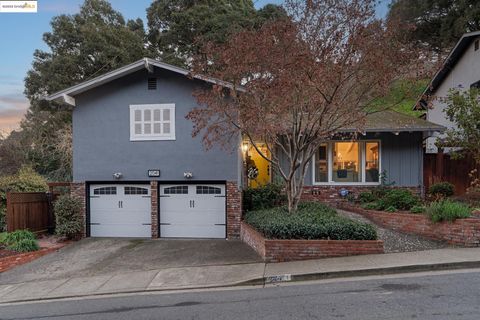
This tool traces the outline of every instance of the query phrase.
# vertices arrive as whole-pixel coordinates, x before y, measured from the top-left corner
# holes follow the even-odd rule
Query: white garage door
[[[151,237],[151,210],[150,189],[150,185],[121,185],[114,184],[110,185],[90,185],[90,235],[93,237]]]
[[[187,185],[178,184],[174,185],[160,185],[160,237],[199,238],[226,238],[225,194],[225,185]]]

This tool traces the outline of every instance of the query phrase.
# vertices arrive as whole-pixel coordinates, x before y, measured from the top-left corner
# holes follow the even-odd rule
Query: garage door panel
[[[161,223],[178,224],[183,224],[187,223],[194,224],[203,224],[207,225],[224,224],[225,222],[225,215],[218,214],[218,212],[206,211],[185,212],[179,211],[169,211],[162,215]]]
[[[97,210],[94,215],[91,215],[90,221],[91,223],[112,224],[126,224],[151,223],[151,215],[143,211],[139,211],[135,212],[135,211],[124,212],[118,211],[113,213],[109,211],[103,211]]]
[[[198,225],[182,225],[161,225],[160,229],[160,233],[161,237],[172,238],[225,238],[225,226]]]
[[[102,224],[100,225],[90,225],[90,233],[92,237],[146,237],[146,235],[151,233],[151,225],[135,225],[133,226],[129,224]]]

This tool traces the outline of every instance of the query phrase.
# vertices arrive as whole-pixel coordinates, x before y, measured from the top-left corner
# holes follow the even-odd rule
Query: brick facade
[[[350,194],[357,195],[362,192],[369,191],[377,186],[352,186],[330,185],[320,185],[318,186],[305,186],[302,193],[302,200],[307,201],[317,201],[331,203],[335,203],[342,200],[342,198],[339,193],[342,188],[348,190]],[[397,187],[393,186],[389,188],[404,189],[408,189],[413,193],[417,195],[421,196],[422,192],[421,187]]]
[[[158,210],[158,182],[156,181],[151,181],[150,186],[151,184],[151,238],[154,239],[159,238],[159,226],[158,221],[159,217]]]
[[[368,210],[342,203],[341,208],[358,213],[378,224],[387,228],[406,233],[418,235],[435,240],[445,241],[451,244],[469,247],[476,247],[480,246],[480,219],[476,218],[458,219],[453,222],[446,222],[434,223],[426,216],[421,214],[401,213],[396,213]]]
[[[242,192],[239,188],[236,182],[232,181],[227,181],[226,186],[226,197],[227,233],[227,239],[238,239],[240,236],[241,221],[242,211]]]
[[[82,238],[86,237],[86,188],[85,183],[81,182],[83,183],[71,183],[71,185],[70,192],[72,196],[80,200],[82,207],[83,228],[80,235],[81,239]]]
[[[289,240],[267,239],[261,234],[243,221],[241,224],[241,238],[245,243],[249,245],[267,262],[277,262],[294,261],[314,259],[330,257],[336,257],[367,254],[379,254],[384,253],[383,240]]]

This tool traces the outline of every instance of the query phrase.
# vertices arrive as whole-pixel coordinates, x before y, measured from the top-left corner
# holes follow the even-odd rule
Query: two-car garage
[[[225,201],[226,195],[225,184],[160,184],[158,193],[159,235],[164,238],[226,238],[226,211]],[[89,214],[90,236],[95,237],[151,237],[152,221],[152,208],[151,189],[149,184],[90,184],[89,191]]]

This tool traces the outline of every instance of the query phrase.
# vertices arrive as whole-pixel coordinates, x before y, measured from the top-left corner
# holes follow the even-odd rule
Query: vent
[[[156,90],[157,88],[157,79],[155,78],[148,78],[148,90]]]

